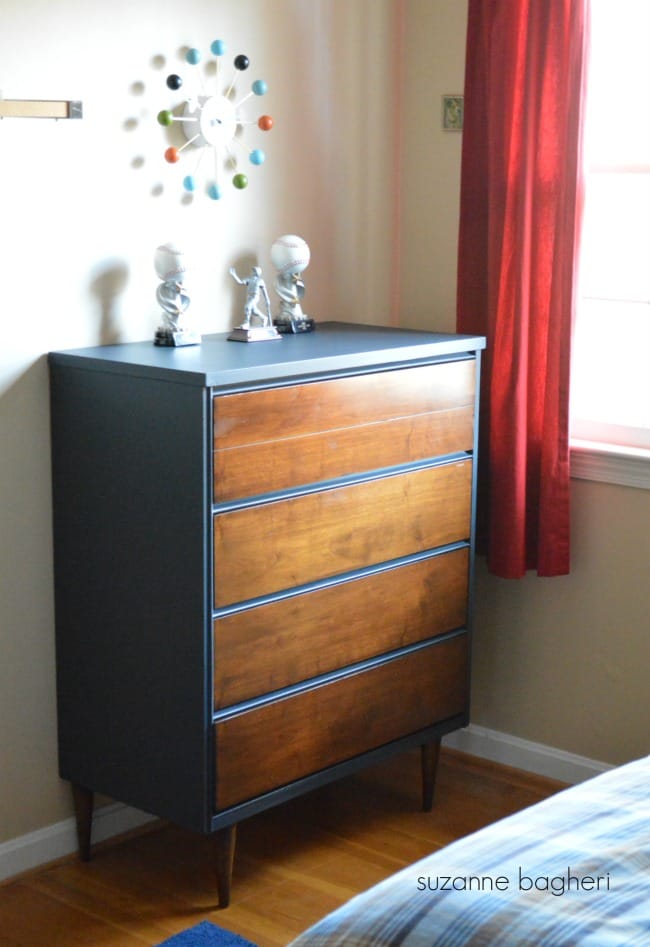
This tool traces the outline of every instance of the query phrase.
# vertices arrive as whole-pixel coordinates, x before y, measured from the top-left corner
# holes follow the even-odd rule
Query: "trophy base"
[[[195,331],[181,330],[174,331],[165,327],[161,327],[155,332],[154,345],[166,347],[176,347],[201,344],[201,335]]]
[[[228,340],[244,342],[254,342],[276,340],[281,339],[281,336],[273,326],[260,326],[248,327],[240,326],[232,330],[228,337]]]
[[[295,334],[314,331],[315,327],[314,319],[307,317],[296,319],[274,319],[274,325],[279,333],[284,334]]]

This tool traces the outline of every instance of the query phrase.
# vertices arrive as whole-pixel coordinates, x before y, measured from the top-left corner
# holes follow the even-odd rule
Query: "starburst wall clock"
[[[261,147],[247,148],[244,143],[245,133],[250,126],[267,133],[273,126],[273,118],[267,113],[251,119],[245,118],[244,108],[251,100],[266,95],[267,85],[263,79],[255,79],[246,93],[238,99],[235,84],[238,76],[248,70],[250,62],[246,55],[237,54],[233,61],[234,71],[230,80],[222,74],[226,43],[218,39],[211,44],[210,51],[214,59],[214,75],[206,80],[201,69],[203,57],[200,49],[190,48],[185,55],[185,62],[190,69],[189,83],[181,74],[172,73],[167,76],[166,85],[170,92],[183,92],[184,97],[181,102],[158,113],[157,120],[173,140],[163,154],[169,164],[187,161],[188,169],[182,180],[184,192],[194,193],[203,181],[206,196],[217,202],[224,196],[226,182],[238,190],[248,187],[247,169],[261,166],[267,158]]]

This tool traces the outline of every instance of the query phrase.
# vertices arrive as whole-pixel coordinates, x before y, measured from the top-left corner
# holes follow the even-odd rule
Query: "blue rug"
[[[207,921],[203,922],[164,941],[159,947],[256,947],[251,942],[240,936]]]

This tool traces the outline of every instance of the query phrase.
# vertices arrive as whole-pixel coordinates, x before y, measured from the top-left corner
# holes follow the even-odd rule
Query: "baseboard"
[[[77,850],[76,824],[74,818],[70,818],[4,843],[0,844],[0,881],[13,877],[73,853]],[[92,842],[96,843],[132,830],[154,820],[153,816],[119,803],[114,803],[97,809],[93,815]]]
[[[611,768],[606,764],[507,734],[473,725],[444,737],[443,744],[472,755],[572,784],[583,781]],[[75,852],[77,845],[75,820],[70,818],[0,845],[0,882]],[[114,803],[96,810],[93,819],[93,843],[103,841],[151,822],[155,817],[118,803]]]
[[[468,727],[450,734],[443,739],[443,745],[486,759],[570,784],[576,784],[612,768],[610,765],[545,745],[525,740],[509,734],[470,724]]]

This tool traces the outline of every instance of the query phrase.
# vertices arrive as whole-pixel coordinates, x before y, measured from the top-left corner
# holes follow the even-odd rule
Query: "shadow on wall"
[[[0,638],[3,646],[0,662],[0,693],[2,697],[2,724],[0,735],[0,757],[2,763],[2,811],[0,815],[0,841],[61,818],[63,791],[58,788],[56,747],[53,606],[48,369],[46,356],[39,357],[0,397]],[[25,809],[19,820],[12,824],[9,816],[23,804]]]
[[[121,334],[118,322],[117,314],[119,310],[118,300],[125,290],[128,282],[129,272],[127,265],[122,262],[114,262],[102,268],[92,280],[90,284],[90,290],[99,303],[99,334],[98,343],[102,345],[118,344],[121,340]]]

